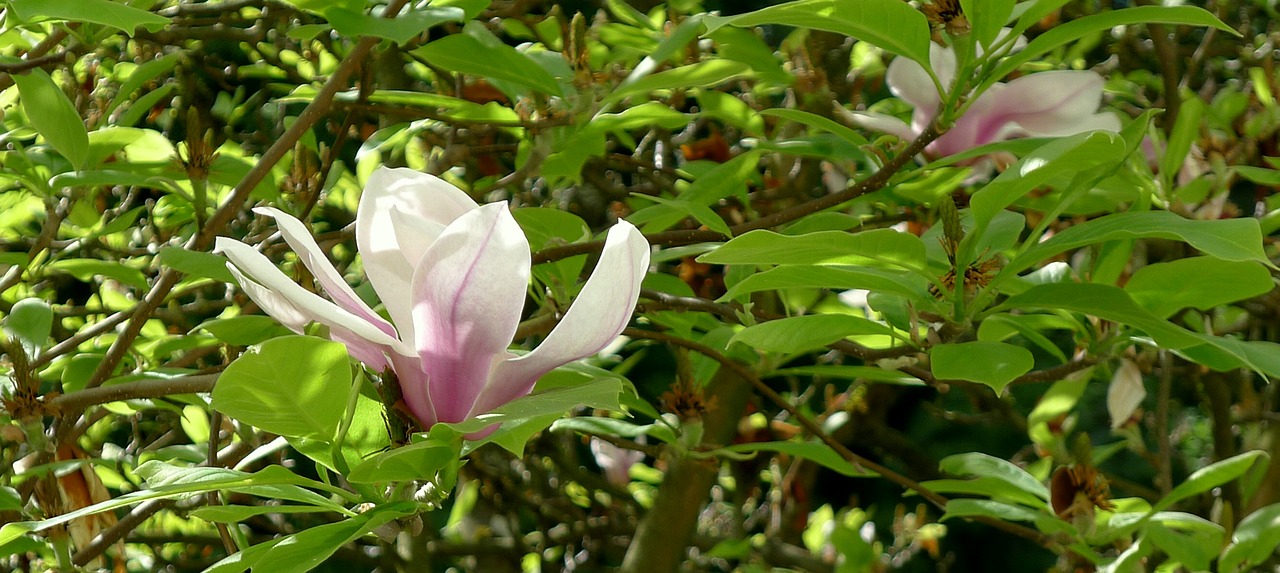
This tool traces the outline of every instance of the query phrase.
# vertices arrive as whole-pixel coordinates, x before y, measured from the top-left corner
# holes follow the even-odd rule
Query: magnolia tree
[[[1273,7],[1265,3],[1113,8],[1061,0],[799,0],[795,2],[372,0],[7,0],[0,43],[3,148],[0,152],[0,374],[0,567],[28,571],[731,571],[1248,571],[1280,565],[1280,467],[1267,463],[1280,444],[1280,315],[1275,280],[1280,207]]]

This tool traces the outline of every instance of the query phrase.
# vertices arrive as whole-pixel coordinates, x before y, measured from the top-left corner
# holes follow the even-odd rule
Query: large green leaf
[[[291,437],[306,437],[329,441],[333,440],[344,414],[346,400],[352,384],[350,360],[344,344],[306,336],[287,336],[270,340],[240,357],[221,374],[212,395],[212,406],[227,415],[270,432]]]
[[[1162,511],[1173,507],[1177,502],[1219,486],[1238,478],[1257,464],[1264,466],[1269,460],[1268,454],[1261,450],[1252,450],[1214,463],[1195,471],[1154,505],[1153,511]]]
[[[1142,6],[1133,8],[1095,13],[1051,28],[1031,41],[1023,49],[1001,62],[981,85],[980,91],[1002,79],[1022,65],[1035,59],[1059,46],[1094,33],[1108,31],[1118,26],[1141,24],[1177,24],[1213,27],[1234,35],[1239,35],[1235,30],[1201,8],[1190,6]]]
[[[1268,259],[1262,248],[1262,236],[1257,220],[1249,218],[1218,220],[1199,220],[1187,219],[1167,211],[1142,211],[1111,214],[1066,229],[1016,256],[1004,269],[1004,273],[1017,272],[1037,264],[1065,251],[1088,245],[1123,239],[1157,238],[1184,241],[1207,255],[1230,261],[1256,261],[1268,264]]]
[[[791,236],[763,230],[752,231],[735,238],[714,250],[699,257],[697,261],[716,264],[752,264],[756,265],[779,264],[836,264],[890,266],[922,271],[927,268],[924,242],[914,235],[890,229],[878,229],[854,233],[827,231]]]
[[[1051,283],[1039,285],[1009,299],[998,308],[1003,309],[1051,308],[1064,309],[1099,317],[1138,328],[1155,338],[1160,344],[1173,349],[1195,346],[1204,342],[1192,333],[1153,315],[1133,301],[1125,291],[1116,286],[1087,283]]]
[[[938,379],[963,380],[981,383],[990,386],[998,395],[1011,382],[1018,377],[1030,371],[1034,366],[1034,358],[1030,351],[1025,348],[1000,342],[967,342],[956,344],[946,344],[933,347],[930,351],[930,361],[933,373]]]
[[[10,0],[9,4],[21,19],[44,18],[101,24],[119,29],[130,35],[140,26],[153,33],[170,24],[170,19],[154,13],[130,6],[125,3],[108,0],[76,0],[72,2],[65,0]]]
[[[552,95],[563,95],[560,86],[552,75],[527,56],[504,44],[486,31],[481,33],[475,26],[468,26],[467,31],[461,34],[452,34],[427,44],[413,52],[431,64],[456,72],[475,75],[510,82]]]
[[[1038,148],[1007,169],[972,196],[970,205],[975,221],[976,228],[982,229],[1001,211],[1026,194],[1045,185],[1053,179],[1061,177],[1073,177],[1078,174],[1089,174],[1112,169],[1124,160],[1127,147],[1125,140],[1113,132],[1093,131],[1054,140]]]
[[[371,457],[353,468],[346,478],[355,483],[368,483],[434,479],[438,471],[458,459],[458,453],[451,445],[433,441],[424,441],[393,449]]]
[[[623,385],[619,378],[598,378],[587,383],[555,388],[517,399],[490,412],[462,422],[443,425],[465,435],[488,430],[494,424],[502,424],[499,429],[486,437],[468,443],[464,453],[489,442],[493,442],[514,453],[521,454],[528,438],[546,428],[574,408],[587,407],[615,411],[621,411],[620,397]]]
[[[141,271],[116,261],[92,259],[63,259],[46,264],[45,268],[70,274],[83,282],[91,283],[99,278],[107,277],[145,292],[149,287],[146,277]]]
[[[986,477],[999,480],[1011,488],[1028,494],[1045,502],[1049,501],[1049,491],[1041,482],[1023,469],[1003,459],[978,452],[970,452],[948,456],[939,462],[939,468],[942,472],[960,476]],[[1047,507],[1041,502],[1040,507]]]
[[[1236,573],[1251,569],[1274,555],[1280,543],[1280,503],[1275,503],[1261,508],[1246,516],[1236,527],[1232,535],[1232,542],[1222,551],[1218,564],[1220,573]]]
[[[1011,15],[1015,4],[1015,0],[960,0],[962,11],[970,24],[972,36],[980,46],[989,46],[997,37]]]
[[[1191,571],[1208,571],[1210,562],[1216,557],[1222,546],[1225,531],[1221,526],[1196,515],[1178,512],[1161,512],[1151,519],[1143,528],[1143,533],[1159,548],[1169,555],[1171,559],[1180,563]]]
[[[740,342],[761,350],[772,352],[792,353],[815,349],[851,336],[869,334],[891,336],[900,336],[891,328],[881,323],[857,316],[845,314],[814,314],[773,320],[744,328],[733,336],[729,342]]]
[[[930,27],[923,14],[908,4],[894,0],[798,0],[735,16],[707,18],[708,28],[713,31],[722,26],[756,27],[768,24],[778,24],[843,34],[870,43],[887,51],[907,57],[919,63],[927,70],[931,69],[929,55]]]
[[[1158,317],[1165,318],[1184,308],[1207,309],[1267,293],[1274,287],[1270,272],[1260,263],[1248,261],[1226,261],[1213,257],[1193,257],[1141,267],[1123,287],[1134,300]]]
[[[67,96],[44,70],[36,68],[24,74],[9,74],[17,86],[21,103],[32,126],[49,144],[66,158],[75,169],[85,169],[89,151],[88,133],[78,111]]]

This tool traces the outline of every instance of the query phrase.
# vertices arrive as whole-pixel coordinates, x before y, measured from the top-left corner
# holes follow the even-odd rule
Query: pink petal
[[[1089,129],[1081,129],[1085,122],[1094,116],[1101,103],[1104,79],[1094,72],[1062,70],[1037,73],[1018,78],[1005,85],[1003,89],[993,95],[992,107],[1008,122],[1017,123],[1027,134],[1050,136],[1075,134]]]
[[[916,108],[926,110],[931,114],[935,112],[941,100],[936,86],[926,70],[919,63],[904,57],[897,57],[890,63],[886,72],[886,81],[893,93]],[[955,57],[951,51],[931,44],[931,64],[945,87],[949,86],[954,73]]]
[[[219,237],[215,245],[215,251],[223,253],[240,274],[249,278],[262,288],[250,287],[245,292],[252,297],[259,296],[263,299],[253,298],[270,313],[280,312],[282,316],[276,317],[297,330],[297,322],[300,317],[346,331],[375,345],[403,353],[409,351],[400,340],[383,331],[376,325],[303,288],[284,275],[271,261],[251,247],[235,240]]]
[[[848,111],[845,115],[851,122],[862,127],[876,131],[893,135],[907,141],[913,140],[919,134],[913,128],[898,118],[889,115],[871,112],[856,112]]]
[[[530,273],[530,254],[527,240],[504,203],[494,203],[476,209],[461,216],[444,231],[423,257],[410,289],[417,347],[428,378],[430,399],[439,421],[458,422],[465,418],[487,381],[493,364],[509,355],[507,350],[521,317]]]
[[[437,416],[428,391],[429,379],[419,356],[405,356],[392,354],[390,358],[394,370],[396,374],[404,403],[421,424],[423,428],[429,428],[440,420]]]
[[[432,222],[437,229],[444,227],[463,214],[476,208],[476,203],[462,191],[436,177],[408,169],[379,168],[370,177],[360,201],[357,213],[356,232],[357,244],[368,276],[391,318],[406,341],[414,338],[411,310],[412,301],[407,297],[421,253],[429,247],[434,234],[423,235],[415,232],[415,222],[423,221]],[[395,215],[395,211],[402,211],[405,217]]]
[[[269,216],[275,219],[283,237],[298,255],[302,262],[333,301],[346,310],[370,322],[389,335],[396,336],[396,331],[390,324],[375,313],[353,290],[339,274],[336,269],[325,256],[323,251],[301,221],[275,208],[265,207],[254,209],[258,213]]]
[[[538,378],[558,366],[597,353],[617,337],[629,322],[637,300],[639,288],[649,265],[650,249],[648,242],[636,228],[626,221],[620,221],[609,232],[599,262],[579,294],[555,329],[532,352],[499,363],[495,368],[489,384],[476,402],[470,416],[483,413],[530,392]]]

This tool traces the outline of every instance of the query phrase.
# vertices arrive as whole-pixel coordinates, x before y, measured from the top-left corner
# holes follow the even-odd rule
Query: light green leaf
[[[1021,506],[990,500],[961,498],[949,500],[946,505],[946,510],[940,521],[961,517],[989,517],[1005,521],[1017,521],[1034,522],[1044,517],[1044,514]]]
[[[64,0],[10,0],[9,4],[21,19],[45,18],[99,24],[116,28],[132,36],[137,27],[142,27],[151,32],[156,32],[170,24],[168,18],[119,2],[107,0],[78,0],[71,2]]]
[[[798,0],[735,16],[707,18],[708,28],[713,33],[717,28],[727,25],[750,28],[768,24],[779,24],[842,34],[867,42],[890,52],[904,56],[919,63],[927,70],[931,69],[929,55],[930,27],[923,14],[908,4],[894,0]]]
[[[207,568],[204,573],[238,573],[250,568],[256,571],[270,571],[274,573],[303,573],[311,570],[322,563],[341,547],[386,523],[414,512],[415,508],[413,502],[398,502],[376,507],[371,510],[335,523],[330,523],[310,528],[300,532],[260,544],[230,556]]]
[[[981,383],[990,386],[998,396],[1010,382],[1031,370],[1034,365],[1034,358],[1030,351],[1022,347],[999,342],[968,342],[956,344],[947,344],[933,347],[930,352],[930,360],[933,374],[940,379],[964,380]]]
[[[15,303],[3,321],[3,328],[4,334],[17,339],[29,357],[36,357],[44,347],[50,336],[54,316],[51,308],[45,301],[34,298],[26,298]]]
[[[961,0],[962,11],[970,24],[972,36],[980,46],[987,47],[996,39],[1002,28],[1010,18],[1015,4],[1015,0]]]
[[[457,460],[459,452],[451,445],[429,440],[396,448],[371,457],[353,468],[347,477],[352,483],[370,483],[417,480],[432,480],[440,470]]]
[[[1204,310],[1267,293],[1274,287],[1270,272],[1259,263],[1246,261],[1226,261],[1212,257],[1193,257],[1141,267],[1123,287],[1136,302],[1151,311],[1155,316],[1166,318],[1181,309],[1189,307]]]
[[[221,374],[212,394],[212,406],[228,416],[270,432],[291,437],[308,437],[332,442],[345,410],[345,401],[352,384],[350,360],[344,344],[307,336],[287,336],[269,340],[236,360]]]
[[[206,252],[188,250],[184,248],[175,246],[167,246],[161,248],[158,253],[159,264],[192,276],[209,278],[221,283],[230,283],[235,281],[227,268],[227,259],[219,255]]]
[[[816,314],[773,320],[744,328],[730,338],[730,343],[740,342],[761,350],[770,352],[793,353],[816,349],[850,336],[870,334],[892,336],[900,336],[891,328],[881,323],[857,316],[845,314]]]
[[[293,332],[271,317],[258,315],[246,315],[227,318],[211,319],[206,321],[192,329],[192,333],[199,330],[205,330],[223,342],[237,346],[247,346],[260,343],[270,338],[286,336]]]
[[[1263,468],[1269,461],[1269,455],[1263,450],[1252,450],[1214,463],[1195,471],[1154,506],[1153,511],[1162,511],[1170,508],[1180,501],[1222,485],[1241,476],[1257,464],[1263,464]]]
[[[304,505],[269,505],[255,506],[233,505],[209,505],[198,507],[190,512],[190,516],[212,522],[223,523],[237,523],[256,516],[272,514],[284,514],[330,512],[331,508]]]
[[[1245,517],[1236,527],[1232,535],[1232,542],[1222,551],[1218,564],[1220,573],[1236,573],[1248,570],[1270,558],[1280,546],[1280,503],[1262,507]]]
[[[1180,563],[1189,571],[1208,571],[1210,562],[1216,557],[1222,546],[1225,530],[1219,525],[1195,515],[1177,512],[1160,512],[1143,527],[1143,533],[1159,548],[1169,555],[1171,559]]]
[[[20,101],[32,126],[49,144],[66,158],[75,169],[85,169],[89,151],[88,133],[78,111],[67,96],[44,70],[36,68],[24,74],[9,74],[18,88]]]
[[[763,230],[752,231],[735,238],[711,252],[698,257],[698,261],[715,264],[753,264],[757,265],[778,264],[836,264],[890,266],[922,271],[927,268],[924,243],[914,235],[890,229],[876,229],[854,233],[827,231],[795,236],[790,236]]]
[[[617,378],[600,378],[584,384],[557,388],[520,398],[476,418],[457,423],[443,425],[463,434],[470,434],[484,430],[495,424],[503,424],[502,428],[485,438],[469,443],[464,453],[492,441],[513,452],[523,452],[524,439],[547,427],[570,410],[580,407],[587,407],[615,411],[622,410],[619,399],[623,386],[622,381]],[[537,422],[531,427],[523,424]]]
[[[150,288],[145,275],[139,270],[114,261],[91,259],[63,259],[46,264],[45,268],[70,274],[83,282],[91,283],[100,278],[110,278],[144,292]]]
[[[823,116],[797,109],[781,108],[771,108],[759,112],[763,115],[782,118],[815,129],[828,132],[855,146],[861,146],[867,144],[866,138],[856,130]]]
[[[1230,261],[1257,261],[1266,264],[1268,260],[1262,248],[1262,235],[1257,221],[1250,218],[1218,220],[1191,220],[1167,211],[1144,211],[1112,214],[1070,227],[1016,256],[1004,269],[1005,273],[1018,272],[1068,250],[1092,244],[1124,239],[1157,238],[1184,241],[1207,255]]]
[[[777,452],[786,454],[811,461],[846,476],[853,477],[876,477],[878,474],[864,468],[860,468],[851,463],[825,444],[817,442],[775,441],[737,444],[723,448],[736,453]]]
[[[990,476],[981,476],[970,479],[942,479],[925,481],[921,485],[937,494],[961,494],[981,496],[1002,502],[1015,503],[1037,508],[1041,508],[1045,506],[1044,500],[1012,487],[1004,480]]]

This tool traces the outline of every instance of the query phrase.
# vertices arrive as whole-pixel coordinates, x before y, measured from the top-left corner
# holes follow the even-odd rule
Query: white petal
[[[428,377],[430,399],[439,421],[456,422],[464,420],[489,379],[492,365],[508,356],[508,348],[521,317],[530,275],[530,250],[526,237],[504,203],[493,203],[474,210],[460,217],[444,231],[424,256],[413,282],[412,295],[417,348]]]
[[[283,237],[298,255],[301,261],[312,274],[333,301],[343,308],[373,324],[388,335],[395,336],[396,332],[392,326],[378,315],[363,301],[337,272],[313,237],[299,220],[277,209],[268,207],[254,209],[258,213],[269,216],[275,219]]]
[[[649,265],[650,247],[643,235],[627,221],[620,221],[609,232],[598,264],[561,321],[538,347],[525,355],[498,364],[489,385],[479,399],[471,415],[481,414],[518,397],[528,394],[539,377],[558,366],[596,353],[613,341],[629,322],[637,301],[639,288]]]
[[[357,212],[356,236],[365,271],[404,340],[412,340],[411,301],[408,295],[419,257],[408,258],[407,253],[423,253],[429,245],[402,245],[401,239],[412,235],[397,230],[397,222],[392,213],[397,210],[434,223],[439,226],[446,226],[464,213],[476,208],[477,204],[461,190],[436,177],[408,169],[379,168],[371,175],[362,195]]]
[[[1009,82],[994,98],[993,107],[1009,120],[1016,123],[1030,135],[1066,135],[1086,131],[1092,128],[1082,128],[1095,115],[1101,102],[1104,79],[1094,72],[1062,70],[1042,72],[1022,77]]]
[[[935,112],[941,100],[937,88],[928,73],[919,63],[905,57],[897,57],[890,64],[886,72],[886,81],[894,94],[918,109],[928,110],[931,114]],[[949,86],[950,77],[954,75],[954,55],[948,50],[940,47],[932,46],[931,55],[931,62],[944,87]],[[943,79],[944,71],[947,77]],[[948,66],[948,53],[950,65]]]
[[[287,299],[257,283],[241,272],[235,265],[228,263],[227,268],[236,280],[242,291],[269,315],[294,332],[303,333],[304,327],[311,321],[310,317]]]
[[[1128,422],[1134,412],[1141,404],[1146,395],[1145,388],[1143,384],[1141,372],[1137,365],[1128,359],[1123,359],[1108,388],[1107,405],[1112,422],[1112,429],[1118,428]]]
[[[406,353],[410,350],[396,338],[384,332],[372,323],[305,289],[288,278],[267,258],[249,246],[235,240],[219,237],[215,245],[215,251],[223,253],[242,273],[279,297],[289,302],[291,306],[311,320],[333,327],[342,328],[375,344]]]

